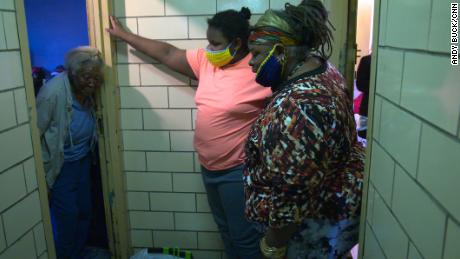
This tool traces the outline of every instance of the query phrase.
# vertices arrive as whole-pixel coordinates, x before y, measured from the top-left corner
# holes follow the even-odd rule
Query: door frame
[[[88,31],[91,46],[100,50],[103,55],[106,66],[104,70],[105,84],[97,95],[98,103],[96,114],[98,127],[99,147],[99,154],[101,169],[101,176],[107,233],[110,251],[114,259],[128,259],[131,252],[128,218],[127,214],[126,199],[125,177],[123,172],[122,145],[119,109],[120,105],[119,94],[113,60],[113,45],[109,36],[104,29],[109,26],[110,1],[102,0],[86,0],[88,23]],[[56,254],[54,244],[52,227],[50,218],[48,197],[42,158],[39,131],[37,127],[37,118],[35,98],[32,76],[30,53],[24,4],[24,0],[15,0],[23,74],[30,119],[31,132],[41,209],[48,255],[49,259],[56,259]]]

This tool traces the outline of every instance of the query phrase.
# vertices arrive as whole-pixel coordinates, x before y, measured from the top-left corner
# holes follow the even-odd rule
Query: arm
[[[170,44],[156,40],[148,39],[137,35],[127,31],[123,28],[115,17],[111,16],[110,17],[111,28],[106,29],[111,35],[121,39],[132,46],[136,49],[155,59],[166,66],[175,71],[195,79],[196,77],[187,61],[186,55],[186,51],[175,47]]]

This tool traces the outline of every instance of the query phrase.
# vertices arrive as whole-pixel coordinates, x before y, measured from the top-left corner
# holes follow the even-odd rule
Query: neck
[[[237,51],[233,59],[228,65],[224,66],[225,67],[229,65],[234,64],[238,62],[244,58],[249,52],[247,49],[241,49]]]

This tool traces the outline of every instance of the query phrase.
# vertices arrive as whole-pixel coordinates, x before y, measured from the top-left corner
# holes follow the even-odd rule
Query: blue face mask
[[[256,82],[261,85],[267,87],[274,87],[281,83],[285,65],[285,59],[281,59],[275,55],[275,51],[277,47],[282,45],[276,44],[271,50],[270,52],[261,64],[258,69],[256,75]]]

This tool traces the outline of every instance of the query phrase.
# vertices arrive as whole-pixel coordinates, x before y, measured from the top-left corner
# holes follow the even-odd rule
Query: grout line
[[[413,53],[422,54],[429,54],[444,57],[450,57],[450,53],[443,52],[430,50],[417,49],[407,48],[397,47],[386,45],[379,45],[379,48],[382,48],[392,50],[405,51]]]
[[[422,137],[424,125],[423,121],[421,124],[419,135],[419,137],[418,144],[419,142],[419,147],[417,151],[417,161],[415,175],[415,179],[418,179],[418,176],[420,168],[420,161],[422,146]]]
[[[403,51],[402,56],[402,65],[401,78],[399,84],[399,95],[398,106],[402,106],[402,98],[403,86],[405,71],[406,53],[407,52]]]
[[[443,241],[442,243],[441,258],[446,258],[444,257],[445,253],[445,250],[447,237],[448,225],[448,221],[449,217],[446,217],[445,221],[444,232]]]

